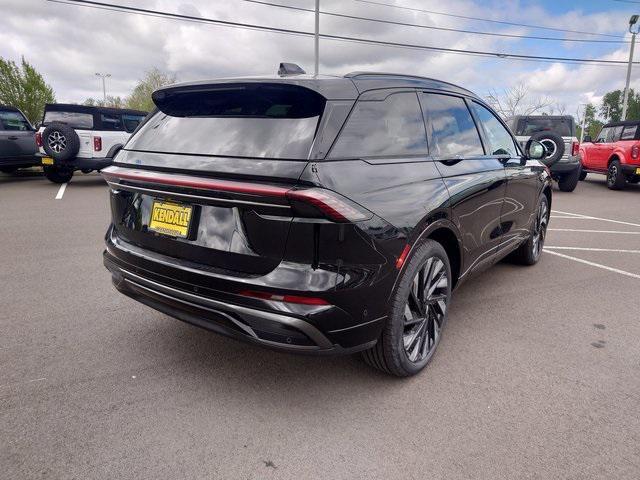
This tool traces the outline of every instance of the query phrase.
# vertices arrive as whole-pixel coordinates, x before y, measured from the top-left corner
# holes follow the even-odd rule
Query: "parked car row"
[[[85,173],[101,169],[111,164],[114,156],[146,116],[146,112],[134,110],[98,107],[69,104],[47,104],[38,129],[34,128],[20,110],[14,107],[0,106],[0,172],[11,173],[18,169],[42,165],[45,177],[54,183],[65,183],[71,179],[75,171],[80,170]]]

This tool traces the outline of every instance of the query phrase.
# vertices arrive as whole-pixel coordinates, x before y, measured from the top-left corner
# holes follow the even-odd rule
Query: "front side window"
[[[102,123],[101,129],[108,131],[117,131],[122,130],[122,123],[119,115],[109,114],[101,114],[101,125]]]
[[[391,94],[383,100],[375,100],[359,101],[355,106],[340,135],[329,154],[329,158],[351,158],[426,155],[428,151],[424,123],[416,93],[412,92],[401,92]]]
[[[146,116],[127,114],[122,114],[122,121],[125,129],[128,133],[132,133],[144,119]]]
[[[81,129],[93,129],[93,115],[89,113],[70,112],[58,111],[47,111],[45,114],[43,123],[45,126],[54,122],[58,122],[66,124],[74,128]]]
[[[31,130],[31,126],[21,113],[13,111],[0,111],[0,128],[4,130],[15,131],[27,131]]]
[[[487,153],[493,155],[508,155],[515,158],[518,155],[514,141],[511,135],[508,131],[492,112],[483,106],[475,102],[471,102],[472,108],[484,130],[489,144],[487,147]]]
[[[611,129],[611,127],[603,127],[600,132],[596,140],[596,143],[603,143],[607,141],[606,139],[610,133]]]
[[[426,93],[423,96],[425,112],[428,118],[431,132],[431,152],[435,157],[483,156],[484,152],[478,131],[465,102],[462,98],[447,95]]]

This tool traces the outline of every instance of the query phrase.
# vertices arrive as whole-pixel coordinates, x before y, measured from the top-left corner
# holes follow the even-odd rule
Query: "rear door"
[[[266,274],[277,266],[282,260],[292,214],[285,192],[296,184],[307,162],[326,100],[318,93],[300,86],[267,84],[218,84],[193,91],[174,91],[158,104],[160,109],[135,134],[115,159],[115,167],[103,172],[109,177],[115,171],[121,178],[111,182],[112,219],[117,239],[179,260],[245,274]]]
[[[35,131],[26,118],[19,111],[14,111],[0,110],[0,157],[5,158],[16,158],[33,156],[36,152]]]
[[[618,127],[614,126],[604,127],[601,131],[596,141],[593,158],[592,159],[592,168],[603,171],[607,169],[607,163],[613,151],[615,139],[619,137],[622,131],[622,126]]]
[[[420,97],[425,112],[430,151],[449,191],[452,216],[463,237],[464,254],[462,274],[490,262],[501,241],[501,228],[500,221],[505,192],[506,179],[504,166],[500,160],[494,156],[485,154],[479,132],[464,98],[445,94],[424,92]]]
[[[472,100],[470,103],[477,122],[480,124],[488,157],[496,159],[502,162],[505,168],[506,179],[505,200],[501,213],[502,248],[508,249],[529,235],[531,223],[535,214],[535,210],[532,206],[537,199],[539,170],[540,166],[537,161],[523,161],[515,140],[502,122],[486,107]]]

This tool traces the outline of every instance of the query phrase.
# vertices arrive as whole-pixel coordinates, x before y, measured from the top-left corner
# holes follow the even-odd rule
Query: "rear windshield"
[[[127,145],[127,150],[153,151],[157,152],[262,158],[297,159],[307,159],[326,100],[322,96],[306,88],[289,85],[250,84],[221,86],[195,91],[191,90],[172,92],[166,95],[155,95],[154,100],[160,109],[132,138]]]
[[[58,122],[66,124],[77,129],[92,129],[94,124],[93,121],[93,115],[89,113],[70,112],[58,111],[47,111],[44,116],[43,124],[47,125],[53,122]]]
[[[569,118],[553,118],[538,117],[534,118],[522,118],[517,121],[516,130],[516,136],[530,136],[537,132],[553,132],[563,137],[570,137],[574,136],[574,122]]]

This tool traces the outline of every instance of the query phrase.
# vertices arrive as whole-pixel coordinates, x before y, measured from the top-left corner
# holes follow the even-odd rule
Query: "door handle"
[[[8,139],[11,140],[18,140],[18,137],[16,136],[9,136]]]

